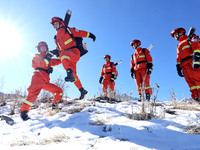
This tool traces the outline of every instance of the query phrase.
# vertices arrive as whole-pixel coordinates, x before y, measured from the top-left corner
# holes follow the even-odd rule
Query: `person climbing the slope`
[[[42,89],[48,91],[52,93],[54,93],[54,97],[52,101],[52,109],[56,109],[57,105],[60,100],[61,99],[63,90],[59,87],[49,82],[50,80],[49,74],[53,72],[53,68],[50,66],[55,66],[61,64],[61,61],[58,59],[52,59],[53,56],[56,50],[48,52],[48,46],[46,42],[42,41],[38,43],[37,48],[39,54],[35,54],[35,55],[32,60],[32,66],[34,69],[35,70],[32,77],[30,86],[28,88],[28,95],[26,98],[26,100],[24,100],[20,109],[20,114],[21,118],[25,121],[29,119],[28,113],[31,107],[35,101],[39,94]]]
[[[56,31],[57,31],[57,35],[55,37],[55,41],[57,46],[58,52],[58,54],[61,60],[63,66],[67,73],[67,77],[65,77],[65,81],[68,82],[73,82],[75,85],[79,90],[81,94],[79,99],[83,99],[84,97],[88,92],[82,86],[81,82],[78,77],[77,74],[76,69],[76,65],[80,58],[80,51],[77,45],[77,43],[75,39],[75,37],[88,37],[93,39],[94,42],[96,39],[95,35],[94,35],[91,33],[73,28],[65,27],[65,25],[62,19],[58,17],[53,17],[51,21],[51,23]]]

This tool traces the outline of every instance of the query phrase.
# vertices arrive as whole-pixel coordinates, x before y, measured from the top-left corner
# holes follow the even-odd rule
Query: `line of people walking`
[[[61,88],[49,82],[49,74],[53,72],[52,66],[58,65],[62,63],[67,75],[65,78],[65,82],[73,82],[80,92],[80,100],[84,98],[88,91],[84,89],[79,78],[78,78],[76,69],[76,65],[80,58],[81,54],[80,48],[79,48],[75,37],[86,37],[90,38],[94,41],[96,40],[96,36],[92,33],[74,28],[70,28],[65,26],[64,22],[61,18],[57,17],[52,17],[51,23],[57,32],[55,38],[55,43],[57,47],[55,50],[49,51],[48,46],[46,42],[42,41],[38,43],[37,48],[39,54],[35,54],[35,56],[32,60],[32,66],[35,70],[32,77],[30,86],[28,88],[28,97],[24,100],[20,109],[20,114],[21,118],[25,121],[29,119],[28,112],[38,96],[41,90],[43,89],[52,93],[54,93],[54,97],[52,101],[52,109],[56,109],[57,105],[61,98],[63,92]],[[177,71],[179,76],[184,77],[190,88],[192,98],[200,103],[200,46],[199,39],[195,34],[190,42],[188,41],[188,37],[185,33],[185,29],[181,28],[177,28],[171,32],[171,36],[180,42],[177,48]],[[149,101],[152,94],[152,89],[150,86],[150,76],[152,72],[153,68],[152,58],[148,49],[141,47],[141,40],[135,39],[130,44],[135,51],[131,57],[131,61],[130,74],[133,79],[134,77],[137,87],[138,94],[141,98],[141,91],[144,89],[147,101]],[[111,55],[104,55],[105,63],[102,68],[99,83],[103,83],[102,88],[104,98],[108,96],[108,91],[109,89],[111,98],[115,98],[115,88],[114,90],[116,76],[118,75],[115,64],[111,60]],[[57,59],[51,57],[57,56]]]

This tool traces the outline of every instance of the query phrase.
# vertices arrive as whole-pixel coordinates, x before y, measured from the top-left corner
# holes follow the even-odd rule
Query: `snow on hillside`
[[[58,113],[52,116],[48,115],[48,110],[42,103],[38,109],[32,109],[28,115],[32,118],[27,121],[23,122],[17,113],[11,117],[15,120],[15,124],[11,126],[4,121],[0,121],[0,145],[1,149],[23,150],[24,149],[43,149],[59,149],[82,150],[106,150],[110,149],[117,150],[148,150],[152,149],[165,150],[200,150],[200,134],[190,134],[183,131],[190,125],[198,125],[200,122],[200,111],[175,109],[176,114],[163,113],[168,107],[166,102],[161,106],[156,106],[156,111],[157,119],[139,121],[128,118],[126,114],[132,114],[141,110],[141,103],[133,100],[114,104],[94,102],[86,99],[67,106],[61,106],[62,110]],[[3,114],[7,114],[8,107],[6,105],[0,109]],[[73,109],[77,109],[80,108],[80,112],[73,113]]]

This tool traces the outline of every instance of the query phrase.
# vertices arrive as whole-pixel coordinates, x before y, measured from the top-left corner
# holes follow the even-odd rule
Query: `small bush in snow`
[[[192,125],[194,126],[188,126],[186,130],[185,131],[185,132],[193,134],[200,134],[200,127],[196,125]]]

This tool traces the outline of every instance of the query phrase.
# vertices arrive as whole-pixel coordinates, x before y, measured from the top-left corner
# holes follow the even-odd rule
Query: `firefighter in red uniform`
[[[48,91],[52,93],[55,93],[52,102],[52,109],[55,109],[57,104],[62,96],[62,92],[63,92],[61,88],[51,83],[49,83],[50,77],[49,79],[49,74],[53,72],[53,68],[50,66],[55,66],[61,64],[61,61],[58,59],[50,59],[53,57],[54,53],[54,51],[52,51],[48,52],[48,46],[45,41],[44,43],[43,40],[41,43],[40,41],[37,47],[39,54],[35,54],[35,55],[32,60],[32,67],[33,67],[35,71],[32,77],[31,84],[28,88],[28,95],[26,99],[27,100],[24,100],[22,105],[20,109],[21,114],[21,117],[24,121],[29,119],[28,114],[29,111],[31,106],[32,106],[36,99],[42,89]]]
[[[65,79],[66,82],[73,82],[75,85],[79,90],[81,94],[80,98],[78,99],[83,99],[87,92],[82,86],[82,85],[77,75],[76,70],[76,63],[79,61],[80,57],[80,51],[77,46],[77,44],[74,38],[75,37],[88,37],[93,39],[94,42],[96,38],[92,33],[91,33],[73,28],[69,28],[69,30],[66,29],[64,23],[62,19],[58,17],[53,17],[51,21],[52,26],[53,25],[57,32],[56,39],[55,39],[58,51],[58,54],[60,58],[64,68],[65,69],[67,73],[67,77]],[[73,37],[68,33],[72,33]]]
[[[198,37],[195,35],[193,35],[193,37],[189,42],[187,34],[186,36],[185,34],[186,32],[184,28],[176,28],[171,32],[171,36],[173,37],[181,43],[178,44],[177,51],[177,66],[176,64],[178,74],[180,77],[184,77],[190,88],[191,96],[193,99],[199,102],[200,102],[200,45]]]
[[[144,88],[146,96],[146,100],[150,101],[150,97],[152,93],[152,90],[150,86],[150,75],[152,71],[152,58],[150,54],[148,49],[140,47],[141,43],[139,40],[136,39],[132,41],[130,45],[135,49],[135,53],[132,55],[131,62],[131,77],[134,78],[135,78],[135,80],[137,87],[138,94],[140,95],[140,101],[141,99],[141,89]]]
[[[111,58],[109,55],[105,55],[104,58],[106,62],[103,66],[101,72],[101,76],[99,80],[100,85],[101,84],[103,80],[103,86],[102,88],[103,92],[103,96],[106,97],[107,97],[107,89],[109,86],[110,95],[111,93],[111,98],[114,98],[115,96],[114,85],[115,87],[115,81],[114,83],[116,72],[116,68],[113,62],[110,62]]]

